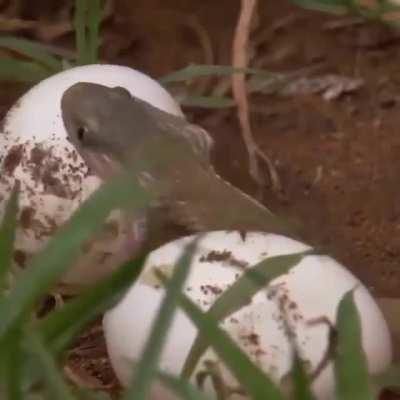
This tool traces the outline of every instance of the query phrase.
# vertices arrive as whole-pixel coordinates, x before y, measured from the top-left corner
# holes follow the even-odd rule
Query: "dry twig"
[[[266,154],[265,155],[255,142],[251,129],[249,114],[249,108],[246,90],[245,74],[242,73],[232,74],[232,84],[233,96],[238,108],[238,116],[241,127],[243,137],[249,157],[249,173],[259,186],[260,192],[265,183],[265,180],[260,170],[258,158],[262,159],[268,167],[271,180],[273,187],[276,191],[281,191],[281,186],[279,178],[273,164]],[[232,63],[235,68],[246,68],[248,64],[248,47],[252,18],[257,4],[257,0],[241,0],[241,10],[235,33],[233,44],[233,59]]]

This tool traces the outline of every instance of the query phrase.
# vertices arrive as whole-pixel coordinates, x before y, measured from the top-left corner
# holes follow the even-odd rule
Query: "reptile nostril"
[[[84,138],[87,132],[87,128],[82,126],[77,129],[77,137],[79,141],[82,141]]]

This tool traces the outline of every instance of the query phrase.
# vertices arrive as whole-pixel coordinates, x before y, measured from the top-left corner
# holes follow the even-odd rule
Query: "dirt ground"
[[[257,94],[251,97],[252,125],[257,142],[274,163],[282,184],[282,191],[278,194],[268,183],[264,191],[264,202],[273,211],[298,221],[303,227],[303,239],[313,245],[321,246],[355,273],[376,295],[390,297],[400,296],[400,184],[400,136],[398,127],[400,123],[400,70],[400,33],[378,24],[303,10],[282,1],[260,1],[259,26],[254,35],[256,42],[254,60],[257,66],[279,73],[311,69],[311,76],[334,74],[362,80],[363,85],[330,101],[325,101],[320,94],[294,95],[289,96]],[[114,13],[104,26],[102,60],[126,64],[158,77],[191,63],[230,64],[232,40],[240,2],[232,0],[184,1],[180,0],[117,1]],[[247,171],[247,158],[238,123],[236,109],[209,111],[187,108],[190,118],[211,132],[217,143],[216,166],[221,175],[239,187],[254,195],[256,188]],[[0,117],[24,89],[24,86],[0,83]],[[35,10],[27,9],[26,14],[35,19],[49,5],[44,1],[35,1]],[[211,93],[218,80],[210,79],[198,85],[194,84],[192,89]],[[57,39],[58,44],[71,44],[71,37]],[[209,41],[212,51],[203,45]],[[108,382],[113,388],[113,377]],[[207,41],[198,40],[205,35]]]

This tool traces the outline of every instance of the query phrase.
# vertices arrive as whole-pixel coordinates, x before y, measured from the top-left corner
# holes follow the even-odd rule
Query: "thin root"
[[[259,187],[259,193],[260,195],[265,184],[265,179],[260,169],[258,157],[265,162],[268,168],[271,181],[273,187],[276,192],[280,192],[282,188],[277,172],[272,162],[266,154],[259,148],[254,139],[251,128],[249,114],[249,108],[246,89],[245,74],[232,74],[232,84],[233,96],[238,108],[238,116],[244,141],[246,146],[249,157],[249,171],[251,176],[257,183]],[[236,68],[246,68],[248,64],[248,47],[253,15],[257,4],[257,0],[242,0],[239,19],[236,27],[233,45],[233,66]]]

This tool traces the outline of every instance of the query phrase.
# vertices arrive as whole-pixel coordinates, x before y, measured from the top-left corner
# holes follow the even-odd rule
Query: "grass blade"
[[[14,331],[3,340],[0,347],[0,354],[1,354],[4,382],[6,389],[8,399],[17,400],[24,400],[21,381],[22,377],[22,367],[24,364],[24,358],[22,354],[21,341],[22,336],[19,329]]]
[[[133,398],[136,400],[142,400],[146,399],[153,378],[157,372],[157,363],[161,353],[166,338],[166,334],[175,314],[179,299],[181,289],[190,271],[190,265],[193,254],[196,248],[199,237],[189,244],[186,248],[175,267],[173,274],[168,283],[163,302],[160,307],[159,312],[153,324],[151,332],[142,355],[137,364],[133,379],[133,383],[123,398],[127,400]]]
[[[7,274],[11,266],[12,260],[13,248],[15,239],[17,222],[18,202],[19,192],[17,186],[13,190],[5,208],[3,219],[0,228],[0,295],[6,287],[7,279]]]
[[[311,383],[306,371],[304,363],[301,359],[297,351],[296,350],[294,357],[293,365],[291,373],[291,381],[293,389],[292,396],[293,399],[310,400],[314,400],[314,396],[311,390]]]
[[[391,365],[388,369],[379,374],[372,376],[371,379],[376,398],[378,398],[381,391],[386,388],[390,388],[397,393],[400,394],[400,366],[395,364],[396,365]]]
[[[326,12],[332,13],[338,15],[342,15],[347,14],[349,10],[348,7],[348,1],[346,0],[289,0],[293,3],[304,8],[309,9]]]
[[[50,353],[46,349],[38,334],[32,333],[27,336],[29,347],[39,361],[42,371],[42,377],[52,398],[60,400],[75,400],[75,399],[70,390],[59,371],[55,362]]]
[[[86,21],[89,4],[88,0],[75,0],[74,28],[75,30],[75,38],[77,53],[77,64],[82,65],[87,64],[89,59],[88,56],[88,45],[86,27]]]
[[[227,290],[221,294],[210,308],[208,313],[218,320],[223,319],[250,303],[252,298],[261,288],[265,288],[271,281],[280,276],[289,272],[289,270],[298,264],[304,256],[311,253],[307,251],[298,253],[271,257],[258,263],[254,266],[250,268]]]
[[[214,109],[217,108],[224,108],[233,107],[235,103],[232,99],[227,97],[213,96],[199,96],[189,95],[191,96],[186,96],[181,99],[178,99],[179,103],[185,106],[195,107],[208,108]]]
[[[226,332],[219,328],[217,320],[211,315],[203,313],[187,296],[181,294],[180,301],[180,305],[185,312],[196,326],[199,332],[202,332],[207,342],[214,350],[247,392],[249,396],[252,400],[283,400],[279,390],[266,374],[264,374],[234,342]]]
[[[361,343],[361,324],[359,315],[353,298],[354,290],[349,290],[343,297],[339,304],[336,325],[338,335],[334,367],[336,379],[336,385],[337,397],[342,400],[373,400],[372,390],[371,389],[366,358]]]
[[[60,60],[50,54],[46,48],[40,44],[31,40],[23,39],[11,36],[0,36],[0,47],[17,52],[25,56],[30,58],[36,62],[47,68],[50,72],[55,73],[62,70],[62,64]]]
[[[87,400],[115,400],[115,396],[113,397],[108,393],[96,391],[80,387],[77,391],[76,400],[78,399]]]
[[[53,73],[47,69],[34,62],[23,61],[11,58],[3,57],[0,60],[0,80],[9,81],[16,81],[30,83],[39,81],[45,79]]]
[[[161,371],[158,374],[158,378],[163,385],[168,388],[179,397],[186,400],[210,400],[210,396],[207,396],[188,381],[183,379]]]
[[[53,237],[42,252],[35,257],[27,268],[20,276],[5,302],[0,303],[0,314],[2,318],[0,322],[0,339],[16,324],[28,314],[42,295],[48,291],[67,270],[77,258],[80,253],[82,243],[89,238],[101,225],[112,209],[130,207],[144,207],[148,202],[148,197],[132,178],[124,176],[115,179],[104,185],[93,194],[76,212],[73,216]]]
[[[87,39],[88,63],[94,63],[98,62],[99,35],[99,31],[102,14],[102,0],[92,0],[89,4],[88,9],[87,20],[88,30]]]
[[[262,261],[249,269],[231,286],[221,294],[206,313],[211,316],[219,322],[250,303],[252,298],[260,289],[265,287],[274,279],[281,275],[286,273],[293,267],[298,264],[305,255],[310,254],[310,251],[293,254],[271,257]],[[199,333],[193,345],[184,365],[182,374],[187,377],[191,375],[199,360],[207,348],[207,344],[203,336]]]
[[[192,64],[180,70],[174,72],[163,77],[158,80],[162,84],[185,81],[189,81],[195,78],[205,76],[222,76],[231,75],[234,73],[238,73],[255,74],[267,77],[271,77],[275,75],[274,74],[264,70],[248,68],[237,68],[227,65],[200,65]]]
[[[81,330],[86,324],[92,321],[97,317],[105,310],[120,298],[125,290],[132,285],[141,272],[145,258],[141,258],[136,260],[130,261],[116,270],[110,277],[90,288],[83,294],[68,303],[61,309],[52,313],[40,322],[39,331],[43,340],[54,352],[58,353],[62,351]]]

